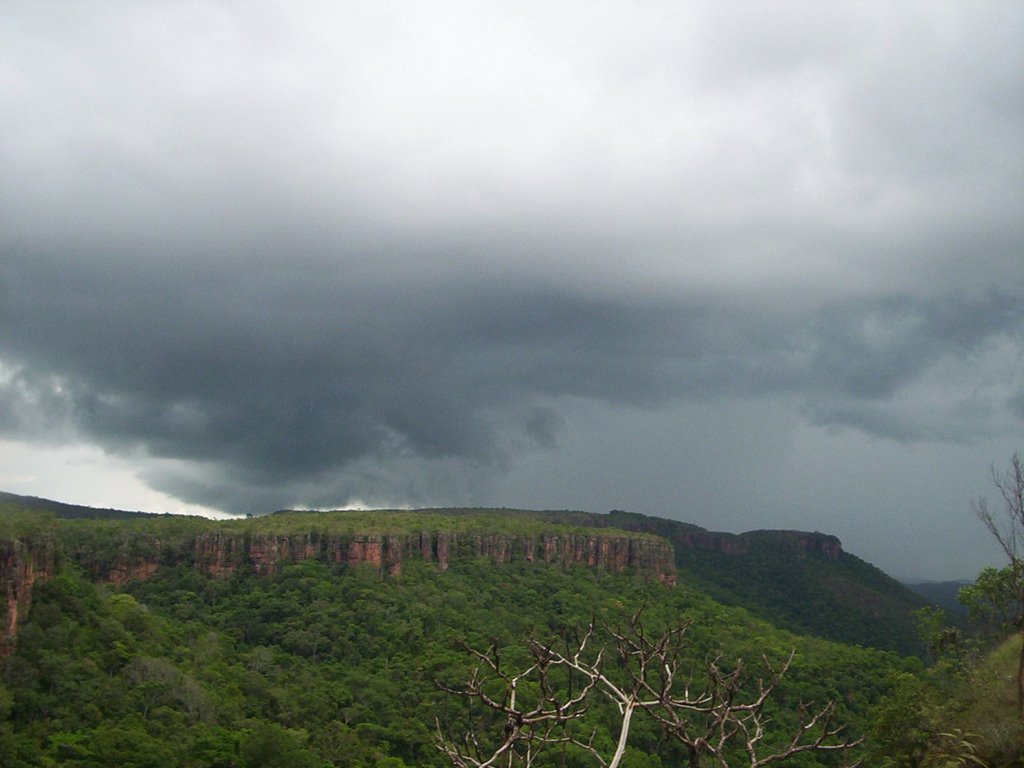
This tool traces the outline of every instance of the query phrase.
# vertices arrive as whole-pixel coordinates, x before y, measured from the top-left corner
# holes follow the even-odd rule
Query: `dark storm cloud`
[[[821,310],[814,315],[810,344],[813,351],[809,364],[819,385],[831,392],[869,399],[882,399],[919,374],[943,355],[962,356],[970,354],[980,344],[996,335],[1017,336],[1024,327],[1024,304],[1018,295],[992,290],[982,297],[948,296],[921,299],[905,295],[884,297],[862,302],[847,302]]]
[[[423,10],[402,4],[138,3],[123,6],[12,1],[0,13],[0,434],[52,445],[84,440],[134,462],[150,484],[188,499],[235,510],[370,497],[431,503],[475,496],[473,485],[535,447],[556,453],[572,419],[594,416],[567,401],[650,409],[697,403],[728,424],[737,452],[748,444],[738,428],[765,402],[816,425],[894,440],[965,444],[995,436],[1020,439],[1024,414],[1021,391],[1024,116],[1021,6],[1015,3],[819,4],[537,5],[448,4]],[[700,453],[708,441],[696,436],[682,452]]]
[[[192,500],[243,508],[225,497],[224,484],[298,485],[351,470],[366,458],[461,462],[467,467],[500,463],[509,451],[557,442],[559,396],[585,397],[613,404],[648,406],[673,400],[786,395],[801,398],[811,419],[902,440],[964,439],[990,428],[986,420],[969,427],[955,418],[955,402],[925,416],[905,409],[887,413],[890,400],[944,358],[970,356],[988,342],[1020,333],[1024,317],[1018,297],[992,292],[975,299],[895,296],[858,303],[848,301],[812,311],[775,311],[721,299],[623,301],[575,295],[525,281],[504,285],[450,279],[441,283],[349,282],[344,269],[296,260],[288,270],[156,264],[137,271],[124,262],[73,265],[36,258],[17,261],[5,272],[5,364],[12,369],[0,391],[9,434],[77,434],[119,453],[139,448],[153,456],[209,464],[204,490],[188,493]],[[361,492],[355,478],[347,493]]]
[[[1020,393],[1010,399],[1008,406],[1021,422],[1024,422],[1024,389]]]

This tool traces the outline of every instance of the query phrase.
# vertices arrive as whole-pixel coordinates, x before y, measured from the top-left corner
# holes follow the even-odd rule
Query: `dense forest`
[[[811,634],[850,644],[896,650],[907,655],[924,654],[924,646],[912,615],[929,602],[874,566],[843,550],[837,537],[815,532],[766,530],[736,534],[710,531],[694,524],[614,510],[605,516],[578,512],[538,513],[550,520],[572,521],[576,525],[603,526],[653,533],[666,538],[673,545],[679,578],[726,604],[741,606],[775,625],[803,634]]]
[[[972,724],[992,717],[993,699],[964,693],[983,678],[998,687],[1000,655],[988,657],[966,642],[940,644],[925,631],[922,655],[840,642],[778,628],[744,608],[719,602],[684,571],[666,572],[675,563],[668,542],[650,533],[552,522],[550,515],[501,512],[290,513],[228,522],[161,516],[64,519],[54,511],[10,503],[0,508],[7,600],[5,656],[0,662],[0,765],[96,767],[443,766],[454,763],[440,748],[471,734],[483,743],[508,731],[507,719],[464,693],[488,652],[501,659],[502,670],[528,670],[532,647],[573,650],[592,626],[589,652],[607,649],[604,671],[613,682],[628,681],[631,661],[615,656],[615,640],[639,613],[647,637],[658,638],[685,625],[676,648],[679,684],[702,691],[713,669],[736,674],[736,699],[748,701],[792,653],[792,663],[764,705],[762,753],[784,749],[810,713],[832,703],[835,743],[865,739],[853,750],[799,753],[782,764],[793,766],[838,766],[860,758],[866,765],[907,766],[974,748]],[[533,766],[592,766],[612,753],[621,730],[622,716],[614,700],[594,695],[574,720],[558,726],[574,738],[552,743],[532,762]],[[684,744],[652,716],[638,712],[620,765],[635,768],[696,764]],[[730,739],[717,765],[750,765],[742,739]],[[580,682],[568,675],[547,680],[556,696],[570,699]],[[30,584],[14,584],[16,564],[32,560]],[[937,736],[955,715],[960,740]],[[519,695],[536,699],[542,686],[530,679]],[[500,697],[502,676],[491,676],[484,689]]]

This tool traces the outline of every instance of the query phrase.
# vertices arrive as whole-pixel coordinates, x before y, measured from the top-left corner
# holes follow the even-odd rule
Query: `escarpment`
[[[719,553],[723,555],[746,555],[755,550],[771,549],[781,556],[803,559],[807,557],[818,557],[831,561],[837,561],[843,552],[841,542],[837,537],[826,533],[789,530],[756,530],[738,534],[725,532],[711,531],[692,524],[615,511],[608,515],[609,524],[624,530],[644,531],[666,538],[674,547],[678,558],[685,559],[687,551],[702,551]]]
[[[442,572],[457,558],[483,558],[498,564],[539,562],[564,565],[580,565],[616,572],[635,571],[670,585],[676,581],[672,547],[659,538],[593,533],[494,534],[490,533],[421,531],[417,533],[379,533],[323,534],[315,532],[282,535],[258,534],[242,537],[229,533],[205,533],[195,538],[192,546],[195,567],[210,575],[225,576],[250,566],[258,573],[275,573],[285,564],[310,559],[352,566],[370,566],[384,575],[401,575],[403,562],[416,559],[435,564]]]
[[[0,540],[0,592],[5,595],[6,613],[0,626],[0,654],[11,654],[19,623],[28,613],[33,585],[52,577],[59,562],[67,559],[96,581],[118,585],[130,580],[150,578],[160,567],[186,564],[210,576],[221,579],[238,573],[275,574],[288,564],[308,560],[375,571],[382,577],[400,577],[404,564],[413,561],[427,562],[442,572],[461,559],[484,559],[496,564],[533,563],[588,567],[615,573],[631,572],[674,586],[676,574],[672,547],[667,541],[655,537],[608,531],[578,532],[553,529],[549,532],[490,533],[483,531],[424,530],[415,532],[304,531],[282,533],[259,531],[256,520],[249,528],[206,526],[207,530],[163,536],[141,530],[110,529],[102,542],[52,536]]]
[[[55,553],[54,541],[48,537],[27,536],[23,538],[0,541],[0,592],[3,596],[5,613],[0,619],[0,656],[7,656],[12,652],[18,624],[27,615],[31,605],[33,585],[38,581],[45,581],[54,575]]]
[[[756,548],[771,548],[783,555],[803,559],[807,557],[819,557],[832,561],[838,560],[843,550],[840,540],[834,536],[817,532],[810,532],[779,530],[754,531],[738,534],[704,531],[695,532],[684,531],[669,538],[680,553],[690,550],[714,551],[726,555],[744,555]]]

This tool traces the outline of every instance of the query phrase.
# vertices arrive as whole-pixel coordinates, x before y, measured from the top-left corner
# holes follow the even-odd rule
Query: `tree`
[[[759,673],[752,676],[742,660],[727,665],[719,655],[695,670],[683,660],[689,623],[679,624],[660,634],[648,636],[637,613],[622,631],[609,628],[610,646],[594,647],[594,621],[577,639],[547,643],[528,641],[529,663],[513,675],[505,671],[496,641],[484,652],[468,649],[478,661],[464,687],[441,686],[444,690],[483,705],[484,716],[475,727],[458,736],[438,723],[437,745],[457,768],[530,768],[552,744],[573,745],[602,768],[618,768],[623,761],[635,713],[642,713],[659,723],[667,738],[683,748],[690,768],[706,765],[728,768],[738,760],[750,768],[766,766],[806,752],[834,752],[850,750],[861,741],[842,738],[835,722],[835,702],[817,708],[801,703],[797,723],[788,736],[768,741],[766,705],[790,668],[794,652],[778,665],[763,657]],[[596,694],[616,704],[618,735],[613,744],[599,741],[597,728],[585,720]]]
[[[259,722],[251,732],[244,737],[240,745],[239,753],[244,768],[320,768],[325,763],[303,745],[301,735],[271,723]]]
[[[1004,609],[1003,619],[1009,613],[1010,621],[1020,635],[1021,641],[1016,678],[1018,715],[1024,720],[1024,462],[1016,451],[1011,458],[1009,470],[1001,471],[991,468],[993,482],[1003,501],[1000,512],[990,510],[986,498],[980,498],[974,508],[974,512],[995,538],[1008,558],[1009,564],[999,572],[986,569],[984,582],[980,577],[973,590],[964,590],[965,603],[976,609],[986,603],[996,610]]]
[[[494,716],[495,734],[486,734],[487,727],[472,728],[461,734],[454,733],[449,725],[438,720],[436,746],[459,768],[489,768],[500,765],[530,767],[547,748],[554,744],[574,744],[591,751],[592,744],[582,742],[569,726],[586,714],[586,699],[594,685],[593,681],[586,682],[574,693],[572,669],[559,663],[550,652],[535,642],[527,643],[531,662],[516,673],[507,673],[498,644],[495,639],[485,652],[463,646],[478,661],[464,686],[457,688],[438,683],[442,690],[481,704],[487,713]],[[580,654],[586,650],[589,634],[577,647]],[[615,768],[619,761],[615,760],[609,765],[600,760],[602,767]],[[622,733],[628,734],[628,717]]]

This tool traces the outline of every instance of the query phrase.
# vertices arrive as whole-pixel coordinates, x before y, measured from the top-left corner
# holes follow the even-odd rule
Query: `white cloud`
[[[5,467],[0,479],[4,490],[21,495],[34,496],[88,506],[158,513],[189,514],[210,517],[224,517],[222,512],[201,505],[191,504],[152,489],[139,478],[140,462],[138,457],[113,456],[94,445],[83,443],[44,447],[14,440],[0,440],[0,466]]]

